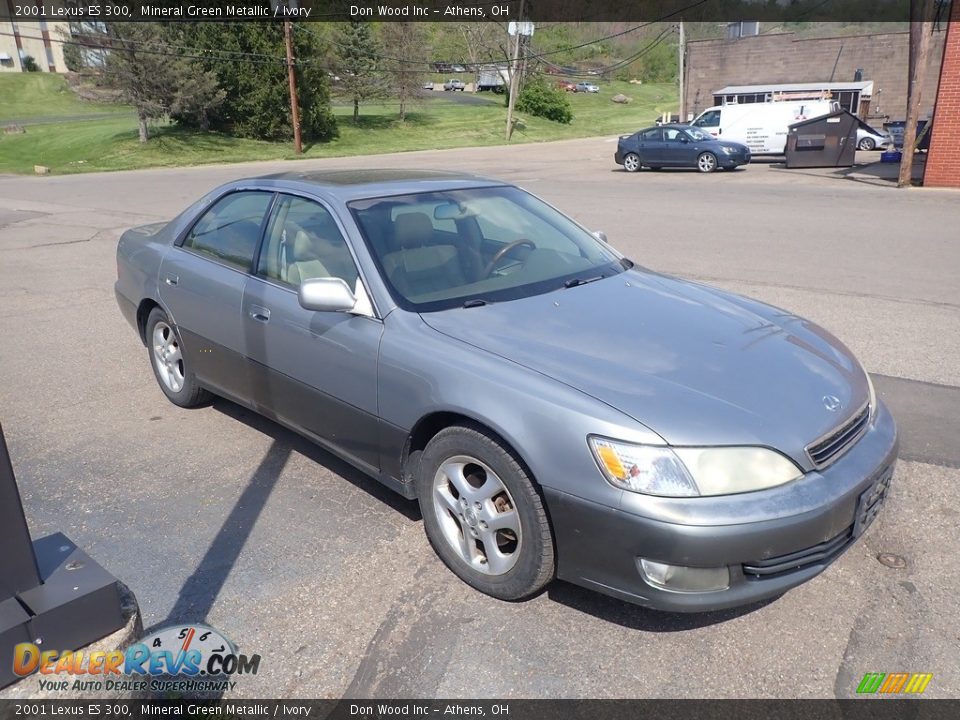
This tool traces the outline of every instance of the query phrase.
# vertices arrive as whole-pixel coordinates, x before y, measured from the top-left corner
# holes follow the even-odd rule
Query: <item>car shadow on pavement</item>
[[[165,619],[158,623],[155,628],[179,621],[203,622],[208,616],[274,489],[292,453],[300,453],[379,500],[412,521],[421,520],[417,503],[405,499],[314,444],[274,422],[225,399],[217,398],[212,403],[213,408],[273,439],[272,443],[202,558],[179,592],[177,600]]]
[[[222,398],[216,398],[211,405],[214,409],[272,438],[274,443],[304,456],[360,489],[410,520],[419,522],[421,518],[417,502],[405,498],[326,450],[279,424],[255,412]]]
[[[683,632],[726,622],[753,612],[775,602],[775,598],[731,609],[704,613],[671,613],[649,609],[556,579],[547,589],[547,596],[553,601],[608,622],[633,630],[648,632]]]

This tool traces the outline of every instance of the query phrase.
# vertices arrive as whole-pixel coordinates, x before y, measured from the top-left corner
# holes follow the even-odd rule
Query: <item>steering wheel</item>
[[[527,239],[518,239],[507,244],[498,250],[484,269],[482,276],[484,279],[490,277],[498,264],[506,255],[518,247],[527,246],[535,250],[536,246],[533,242]]]

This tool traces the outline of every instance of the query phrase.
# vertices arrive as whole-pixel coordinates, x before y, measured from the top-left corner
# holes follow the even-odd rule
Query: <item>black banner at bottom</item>
[[[267,700],[165,701],[105,700],[0,700],[0,720],[20,718],[131,718],[136,719],[173,717],[250,719],[271,718],[307,718],[325,720],[378,720],[384,718],[436,718],[440,720],[457,720],[469,718],[504,718],[508,720],[670,720],[855,720],[952,720],[960,715],[960,700],[914,699],[906,700],[873,696],[847,700],[488,700],[325,700],[279,701]]]

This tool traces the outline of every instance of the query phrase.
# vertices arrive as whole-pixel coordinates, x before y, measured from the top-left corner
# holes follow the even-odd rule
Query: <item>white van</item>
[[[742,143],[748,147],[753,155],[779,155],[785,152],[788,126],[799,121],[828,114],[839,109],[839,102],[827,100],[808,101],[784,101],[760,103],[730,104],[711,107],[703,112],[691,123],[717,139]]]

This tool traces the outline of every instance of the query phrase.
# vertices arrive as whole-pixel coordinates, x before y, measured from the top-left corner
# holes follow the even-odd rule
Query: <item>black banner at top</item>
[[[910,19],[910,0],[8,0],[0,3],[0,19],[18,22],[47,21],[95,22],[100,21],[167,21],[180,22],[217,21],[221,22],[294,20],[300,22],[323,22],[353,20],[383,21],[450,22],[476,21],[585,22],[618,21],[642,23],[681,20],[727,22],[735,21],[796,22],[848,21],[857,22],[905,21]],[[949,0],[935,0],[936,15],[946,18]]]
[[[501,720],[887,720],[954,720],[960,708],[960,701],[915,699],[803,700],[442,700],[357,699],[353,700],[271,700],[236,699],[152,701],[121,698],[109,700],[68,701],[48,700],[0,700],[0,720],[39,720],[52,717],[76,717],[118,720],[144,720],[160,717],[205,718],[229,718],[233,720],[265,720],[271,718],[309,718],[313,720],[379,720],[399,718],[406,720],[471,720],[478,718]]]

